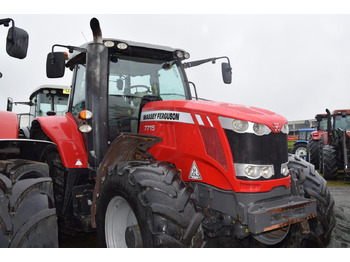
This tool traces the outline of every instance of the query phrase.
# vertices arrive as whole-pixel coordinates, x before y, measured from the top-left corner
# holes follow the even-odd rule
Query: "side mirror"
[[[12,112],[13,108],[13,99],[10,97],[8,97],[7,100],[7,111]]]
[[[222,74],[223,80],[225,84],[231,84],[232,80],[232,69],[229,63],[223,63],[221,64],[222,66]]]
[[[64,76],[65,68],[65,64],[66,56],[64,52],[52,52],[47,55],[46,69],[46,73],[48,78],[59,78]]]
[[[8,54],[12,57],[20,59],[24,59],[26,57],[27,53],[29,38],[28,33],[24,30],[23,29],[12,26],[8,31],[7,39],[6,44],[6,50]]]

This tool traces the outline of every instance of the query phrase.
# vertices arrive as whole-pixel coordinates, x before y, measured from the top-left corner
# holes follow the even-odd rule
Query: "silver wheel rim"
[[[295,154],[299,156],[300,157],[306,157],[307,153],[307,149],[303,147],[301,147],[297,149]]]
[[[134,225],[138,224],[136,217],[132,209],[127,201],[123,198],[119,196],[115,196],[109,203],[106,211],[105,222],[105,231],[106,243],[107,247],[114,247],[125,248],[127,247],[125,237],[125,233],[127,228]]]

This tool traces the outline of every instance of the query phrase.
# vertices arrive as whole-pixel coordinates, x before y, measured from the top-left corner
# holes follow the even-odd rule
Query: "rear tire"
[[[100,186],[100,191],[97,201],[96,223],[97,227],[97,240],[100,247],[199,247],[202,243],[201,221],[203,220],[203,215],[197,212],[191,198],[192,188],[185,185],[179,175],[179,171],[164,162],[147,162],[130,162],[120,163],[108,172]]]
[[[309,220],[308,219],[310,231],[308,234],[303,234],[301,244],[302,247],[324,247],[329,243],[332,231],[335,225],[335,220],[333,212],[334,201],[327,187],[326,181],[318,173],[315,169],[314,166],[294,155],[290,155],[289,160],[289,169],[292,169],[296,172],[292,172],[292,188],[297,195],[302,195],[307,198],[315,199],[317,206],[317,217]]]
[[[54,203],[52,183],[47,165],[42,163],[24,160],[2,160],[0,163],[0,247],[22,247],[26,248],[33,247],[39,248],[48,247],[58,247],[58,237],[56,211],[54,207]]]
[[[307,144],[308,162],[309,162],[315,166],[317,168],[319,168],[320,162],[320,141],[318,140],[309,140]]]
[[[323,177],[327,180],[329,180],[336,179],[338,175],[338,161],[337,152],[335,148],[329,145],[325,145],[323,148]]]

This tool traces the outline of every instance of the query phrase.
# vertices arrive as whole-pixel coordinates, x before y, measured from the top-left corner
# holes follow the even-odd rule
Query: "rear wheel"
[[[45,247],[58,247],[58,238],[56,212],[54,204],[52,184],[47,165],[42,163],[24,160],[2,160],[0,163],[0,247],[36,247],[40,248]]]
[[[202,214],[197,212],[190,197],[192,192],[191,188],[186,186],[180,178],[178,170],[163,162],[127,162],[120,164],[109,171],[100,186],[100,192],[97,201],[97,211],[96,215],[97,233],[97,238],[99,246],[104,247],[199,247],[202,243],[202,239],[201,222],[203,218]]]
[[[292,188],[295,194],[301,195],[307,198],[314,199],[316,200],[317,208],[317,217],[309,220],[308,221],[310,232],[301,236],[302,237],[301,246],[304,247],[324,247],[329,243],[332,231],[335,225],[335,219],[333,213],[334,201],[327,187],[326,181],[322,178],[311,164],[295,156],[289,156],[289,168],[295,170],[292,173]]]
[[[320,162],[320,141],[318,140],[309,140],[307,144],[307,146],[308,162],[309,162],[315,166],[317,168],[319,168]]]
[[[338,175],[338,161],[337,152],[335,148],[329,145],[325,145],[323,148],[323,177],[328,180],[335,179]]]

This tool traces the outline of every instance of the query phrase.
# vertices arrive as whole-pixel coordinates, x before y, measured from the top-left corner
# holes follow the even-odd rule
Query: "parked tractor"
[[[312,164],[318,169],[322,171],[323,168],[322,163],[321,154],[324,142],[323,141],[323,133],[328,130],[327,129],[327,115],[325,114],[316,114],[315,118],[317,122],[316,131],[312,132],[311,137],[308,142],[307,145],[307,149],[308,161]]]
[[[288,126],[285,118],[264,109],[218,102],[193,100],[186,71],[195,66],[223,59],[227,61],[221,64],[224,83],[230,84],[232,75],[230,62],[227,57],[218,57],[188,62],[189,54],[181,49],[114,39],[103,39],[98,20],[93,18],[90,23],[94,41],[79,47],[54,45],[47,58],[47,74],[49,78],[63,77],[65,68],[73,69],[73,79],[67,114],[63,116],[39,116],[32,122],[31,139],[49,141],[47,147],[31,150],[40,153],[30,158],[48,164],[53,184],[60,234],[67,234],[78,231],[97,231],[97,242],[100,247],[200,247],[216,238],[227,237],[251,244],[274,245],[293,242],[296,246],[326,246],[334,226],[333,202],[325,181],[315,170],[313,166],[294,155],[288,155],[287,142]],[[2,155],[20,159],[28,157],[25,153],[26,148],[11,144]],[[63,52],[54,52],[55,47],[66,48],[72,53],[67,62]]]
[[[54,115],[63,115],[67,112],[68,108],[68,99],[70,91],[70,87],[55,85],[43,85],[36,88],[33,92],[29,97],[29,102],[13,102],[13,98],[9,97],[7,103],[7,111],[12,112],[13,108],[13,105],[28,105],[30,108],[28,113],[17,113],[19,131],[18,132],[18,138],[30,138],[30,131],[31,123],[37,116]],[[2,134],[1,136],[2,131],[1,129],[0,133],[0,137],[6,138]],[[12,122],[7,122],[8,127]],[[0,112],[0,118],[3,113],[4,112]]]
[[[0,134],[0,247],[58,247],[58,236],[56,210],[54,206],[53,186],[51,178],[49,174],[49,169],[47,164],[30,160],[33,154],[37,154],[34,158],[40,159],[40,152],[49,145],[53,145],[53,143],[41,141],[18,140],[18,122],[16,113],[6,112],[0,112],[1,133]],[[26,31],[14,26],[14,21],[10,18],[0,19],[0,25],[9,26],[12,22],[12,27],[8,30],[8,34],[6,44],[6,51],[11,57],[22,59],[26,57],[29,37]],[[16,155],[21,155],[22,159],[16,159]]]
[[[350,183],[350,173],[349,160],[350,144],[349,140],[350,134],[350,110],[334,110],[332,116],[328,109],[326,109],[327,115],[327,132],[325,133],[323,138],[324,142],[322,154],[323,164],[323,175],[325,179],[336,179],[338,175],[338,171],[343,170],[344,172],[344,179],[345,183]]]
[[[297,132],[298,139],[294,144],[291,152],[294,154],[298,155],[301,158],[305,160],[307,160],[307,145],[308,141],[311,137],[311,133],[317,130],[315,129],[310,128],[306,129],[299,129]]]

